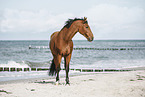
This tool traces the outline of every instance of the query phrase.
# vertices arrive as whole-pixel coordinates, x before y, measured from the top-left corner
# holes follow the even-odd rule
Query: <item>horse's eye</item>
[[[88,28],[87,26],[86,28]]]

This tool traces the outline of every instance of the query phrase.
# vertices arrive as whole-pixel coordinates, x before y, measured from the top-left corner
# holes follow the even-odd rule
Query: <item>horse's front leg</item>
[[[59,71],[61,70],[60,66],[61,60],[62,57],[60,55],[56,56],[54,58],[55,67],[57,76],[56,74],[56,84],[60,83],[59,82]]]
[[[67,55],[69,56],[64,57],[65,61],[65,65],[66,75],[66,84],[70,84],[69,81],[69,65],[71,57],[71,54]]]

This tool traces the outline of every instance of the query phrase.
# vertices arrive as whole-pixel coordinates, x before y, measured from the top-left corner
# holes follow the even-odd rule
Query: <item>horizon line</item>
[[[32,41],[41,40],[46,40],[48,39],[0,39],[0,41],[29,41],[27,40],[31,41],[32,40]],[[145,40],[145,39],[96,39],[93,41],[98,40]],[[73,39],[76,40],[81,40],[79,39]],[[80,39],[83,40],[85,41],[85,39]],[[50,40],[51,39],[48,40],[49,42]],[[87,40],[86,39],[86,41],[87,41]]]

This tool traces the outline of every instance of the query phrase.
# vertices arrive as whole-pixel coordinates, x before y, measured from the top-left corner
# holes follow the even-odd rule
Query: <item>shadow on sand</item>
[[[38,81],[40,82],[35,82],[33,83],[44,84],[49,84],[56,85],[56,82],[54,81]],[[65,83],[58,83],[58,85],[65,85]]]
[[[40,82],[35,82],[33,83],[45,84],[55,84],[55,82],[53,81],[38,81]]]

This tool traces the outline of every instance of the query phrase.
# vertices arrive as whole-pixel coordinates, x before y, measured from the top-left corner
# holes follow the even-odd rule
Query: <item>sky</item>
[[[145,0],[70,0],[72,1],[66,0],[0,0],[0,40],[49,40],[52,33],[56,31],[60,31],[63,27],[65,25],[65,21],[66,21],[70,18],[72,19],[76,17],[78,18],[87,17],[89,25],[94,35],[95,40],[119,39],[145,39]],[[78,33],[74,36],[73,40],[87,40],[83,36]]]

